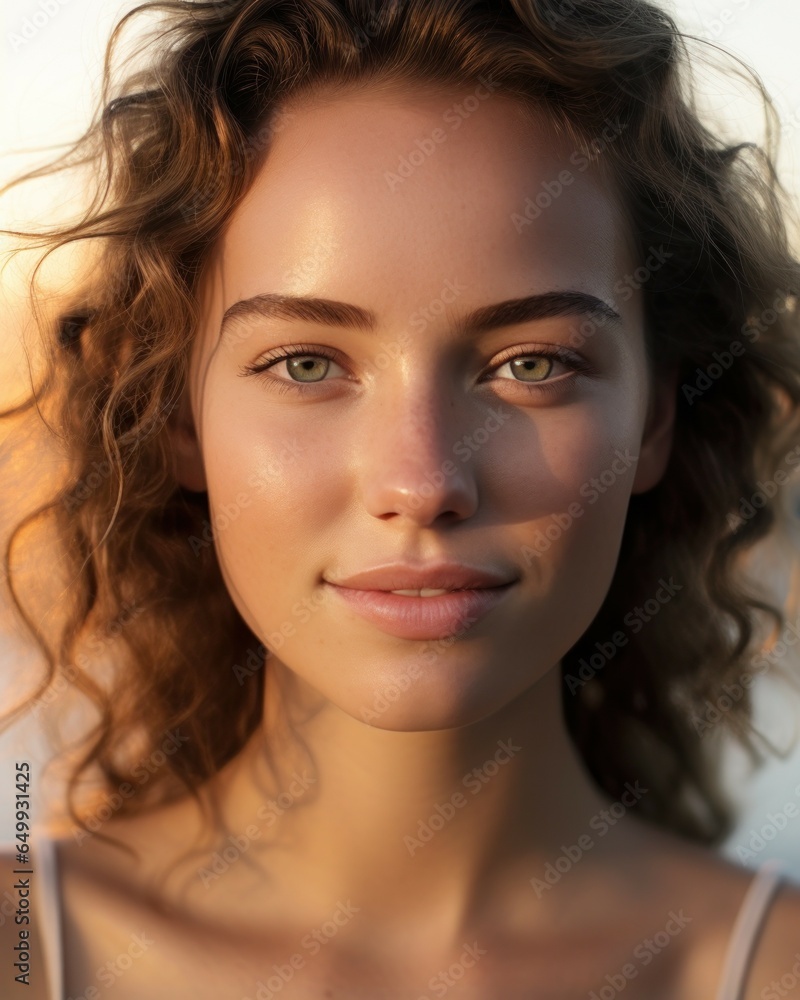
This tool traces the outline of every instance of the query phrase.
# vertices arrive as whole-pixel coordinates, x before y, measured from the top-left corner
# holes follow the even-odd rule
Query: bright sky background
[[[119,15],[137,5],[129,0],[4,0],[0,9],[0,184],[27,168],[50,159],[48,151],[35,152],[35,148],[74,140],[88,120],[99,92],[101,56],[112,26]],[[800,36],[800,2],[791,0],[663,0],[685,31],[717,43],[745,59],[760,75],[776,104],[781,117],[781,145],[778,172],[800,205],[800,73],[798,69],[798,40]],[[734,753],[729,758],[730,781],[738,787],[745,809],[741,822],[724,851],[737,859],[736,847],[749,841],[752,830],[766,825],[790,803],[800,806],[800,795],[793,791],[800,776],[800,747],[788,759],[773,761],[750,782],[743,782],[742,757]],[[761,141],[754,116],[758,108],[742,99],[740,88],[704,69],[696,69],[696,78],[706,105],[725,120],[731,137]],[[790,705],[784,697],[766,690],[759,696],[757,722],[782,746],[789,745],[798,728],[797,701]],[[20,727],[0,740],[0,815],[9,815],[4,800],[12,785],[12,758],[22,750],[29,759],[39,761],[41,753],[35,730]],[[784,858],[800,882],[800,811],[762,851],[744,862],[754,866],[769,854]],[[42,186],[36,185],[34,198],[7,194],[0,202],[0,227],[48,217]],[[20,660],[0,642],[0,681],[20,672]],[[67,190],[56,196],[68,202],[81,193]],[[11,827],[0,826],[0,841],[10,834]],[[800,255],[800,235],[793,231],[794,243]],[[0,355],[8,351],[8,344],[0,344]]]

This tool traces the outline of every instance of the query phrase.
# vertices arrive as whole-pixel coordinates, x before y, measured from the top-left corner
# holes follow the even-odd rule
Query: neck
[[[594,873],[606,881],[633,823],[617,826],[619,807],[609,815],[610,802],[592,782],[567,732],[561,710],[560,672],[558,665],[500,711],[463,728],[409,732],[384,730],[351,717],[327,701],[316,701],[284,665],[271,659],[266,667],[264,723],[241,753],[222,772],[216,789],[228,829],[238,832],[255,823],[263,830],[264,863],[268,863],[267,844],[276,848],[273,886],[283,881],[300,920],[310,921],[349,902],[375,927],[390,935],[413,925],[421,940],[456,936],[490,914],[495,923],[501,910],[509,920],[509,899],[525,907],[526,919],[552,920],[552,912],[541,909],[567,849],[583,854],[581,885],[589,887]]]

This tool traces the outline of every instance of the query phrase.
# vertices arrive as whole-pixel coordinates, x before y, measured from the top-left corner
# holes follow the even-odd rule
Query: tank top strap
[[[737,916],[728,945],[716,1000],[742,1000],[748,972],[755,952],[755,947],[770,904],[785,875],[781,861],[777,859],[768,859],[758,868],[749,885]]]
[[[31,839],[34,876],[33,891],[37,906],[36,923],[38,927],[46,972],[48,1000],[64,1000],[62,923],[59,891],[58,864],[55,841],[46,828],[41,826],[33,826]]]

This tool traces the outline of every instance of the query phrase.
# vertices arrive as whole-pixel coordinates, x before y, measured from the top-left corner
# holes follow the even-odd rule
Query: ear
[[[200,444],[196,431],[187,387],[182,396],[178,406],[171,416],[168,425],[168,434],[172,450],[175,477],[182,487],[194,492],[205,492],[207,486]]]
[[[678,365],[663,373],[651,383],[651,394],[645,426],[639,452],[639,457],[632,492],[633,494],[644,493],[656,486],[663,476],[671,456],[674,432],[678,370]]]

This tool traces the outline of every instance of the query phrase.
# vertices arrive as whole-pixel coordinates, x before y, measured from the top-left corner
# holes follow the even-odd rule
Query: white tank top
[[[780,860],[768,859],[756,871],[749,885],[736,919],[728,945],[715,1000],[742,1000],[748,971],[755,951],[755,946],[770,903],[784,876]],[[40,826],[32,837],[32,859],[36,876],[33,887],[38,909],[38,921],[47,976],[49,1000],[65,1000],[63,973],[64,966],[57,858],[54,840]]]

